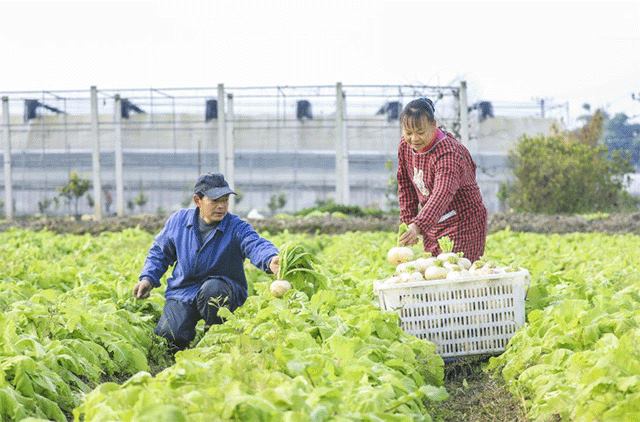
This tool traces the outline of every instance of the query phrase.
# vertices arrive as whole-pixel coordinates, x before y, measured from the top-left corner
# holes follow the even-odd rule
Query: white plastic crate
[[[525,270],[516,272],[477,276],[455,280],[422,281],[418,282],[386,284],[382,281],[376,282],[374,288],[379,297],[379,302],[382,309],[399,312],[402,330],[419,338],[428,340],[436,344],[438,353],[443,357],[452,357],[479,354],[502,352],[515,332],[525,321],[525,299],[530,280],[529,272]]]

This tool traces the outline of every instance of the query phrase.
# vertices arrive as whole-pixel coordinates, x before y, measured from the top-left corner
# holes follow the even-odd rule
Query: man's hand
[[[141,279],[135,286],[133,290],[133,294],[136,299],[143,299],[148,298],[153,287],[151,283],[148,279]]]
[[[402,246],[412,245],[418,243],[418,237],[420,233],[420,229],[418,227],[415,223],[411,223],[408,227],[407,231],[400,237],[399,242]]]
[[[272,273],[277,275],[279,271],[280,267],[280,259],[278,255],[275,255],[271,260],[269,264],[269,267]]]

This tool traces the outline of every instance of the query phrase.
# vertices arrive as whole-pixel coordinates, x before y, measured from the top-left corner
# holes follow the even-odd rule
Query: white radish
[[[399,283],[400,281],[400,277],[398,276],[392,276],[385,280],[385,283],[388,284],[392,284]]]
[[[272,295],[279,298],[283,296],[286,292],[292,288],[291,284],[288,281],[284,280],[276,280],[271,283],[270,287],[270,291]]]
[[[430,267],[431,266],[435,265],[442,262],[435,257],[430,257],[432,258],[427,258]]]
[[[410,274],[410,277],[412,282],[419,281],[424,281],[424,278],[422,273],[418,272],[414,272]]]
[[[520,270],[517,266],[513,265],[508,265],[510,266],[502,267],[501,270],[505,273],[517,272]]]
[[[432,261],[429,260],[435,260],[435,258],[420,258],[414,261],[413,260],[416,270],[420,272],[424,272],[431,264]]]
[[[459,271],[463,268],[461,266],[449,262],[445,262],[442,266],[449,272],[455,271]]]
[[[475,274],[484,275],[486,275],[497,274],[498,272],[494,263],[485,263],[482,267],[478,268],[474,271]]]
[[[432,280],[445,279],[447,276],[447,271],[445,268],[438,266],[431,266],[425,270],[425,272],[424,276],[425,280]]]
[[[416,266],[415,261],[410,261],[412,262],[400,263],[396,268],[396,274],[405,273],[409,273],[414,272],[417,268],[417,264]]]
[[[400,277],[399,277],[396,275],[390,277],[383,282],[386,284],[393,284],[400,283]]]
[[[437,256],[437,259],[444,262],[449,262],[456,263],[459,257],[456,253],[450,252],[446,253],[442,253]]]
[[[471,261],[469,259],[462,257],[458,259],[458,265],[462,266],[464,269],[469,270],[472,265]]]
[[[414,258],[414,253],[412,249],[407,247],[393,247],[388,251],[387,258],[388,262],[394,265],[397,265],[401,263],[410,261]]]
[[[405,272],[398,275],[399,280],[397,281],[400,283],[404,283],[412,281],[411,279],[411,275],[410,274]]]
[[[437,258],[433,257],[429,258],[426,258],[424,263],[426,266],[425,271],[426,269],[427,268],[436,265],[440,266],[441,262]]]
[[[486,263],[486,261],[482,260],[477,260],[479,261],[475,261],[469,269],[470,272],[473,273],[479,273]]]
[[[493,269],[493,274],[505,274],[506,272],[505,268],[503,267],[497,267]]]
[[[467,270],[461,269],[460,270],[452,271],[447,274],[447,279],[451,280],[455,280],[465,278],[469,276],[469,272]]]

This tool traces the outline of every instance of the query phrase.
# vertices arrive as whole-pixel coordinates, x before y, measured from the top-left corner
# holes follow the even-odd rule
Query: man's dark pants
[[[218,277],[212,277],[205,280],[197,294],[195,303],[188,303],[173,299],[167,299],[162,314],[154,332],[168,340],[173,350],[180,350],[185,349],[195,337],[196,333],[195,328],[198,321],[203,318],[206,326],[223,323],[217,314],[219,307],[226,307],[233,312],[239,305],[237,295],[228,281]]]

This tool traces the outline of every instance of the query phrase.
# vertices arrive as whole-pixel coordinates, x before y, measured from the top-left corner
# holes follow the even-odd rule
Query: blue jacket
[[[227,213],[203,244],[198,228],[199,208],[179,210],[170,216],[163,229],[156,237],[150,249],[139,279],[148,278],[155,287],[159,287],[161,278],[169,267],[175,264],[172,275],[167,280],[166,298],[176,299],[184,302],[193,303],[200,287],[204,280],[212,276],[220,276],[231,282],[238,295],[240,305],[247,299],[247,283],[243,265],[245,258],[249,258],[254,265],[263,271],[270,272],[268,265],[271,259],[279,253],[272,243],[258,235],[251,225],[235,215]]]

